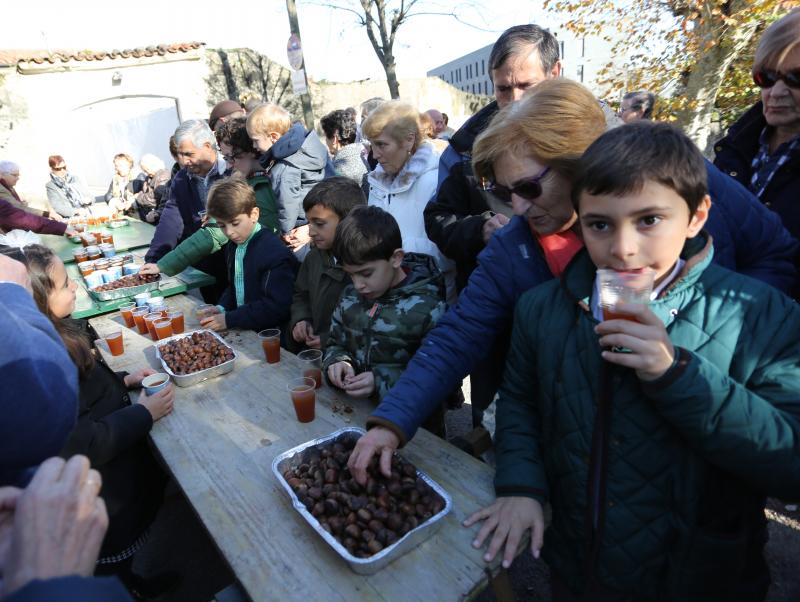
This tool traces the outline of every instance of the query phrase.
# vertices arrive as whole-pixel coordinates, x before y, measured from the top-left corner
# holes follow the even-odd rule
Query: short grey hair
[[[489,58],[489,74],[493,82],[493,71],[503,66],[511,57],[526,56],[530,55],[534,50],[538,51],[542,69],[545,74],[549,73],[559,61],[559,44],[555,36],[547,30],[535,24],[525,24],[511,27],[503,32],[493,46]]]
[[[623,101],[628,99],[631,103],[631,110],[636,111],[642,110],[642,117],[645,119],[652,119],[654,105],[655,103],[655,94],[645,91],[636,91],[628,93],[623,96]]]
[[[11,161],[7,160],[2,160],[4,161],[0,161],[0,174],[6,175],[14,173],[19,171],[19,166],[15,163]]]
[[[207,141],[213,149],[217,149],[217,145],[215,135],[205,120],[191,119],[181,123],[175,131],[174,136],[176,145],[180,145],[182,141],[189,140],[197,147],[202,147]]]
[[[379,97],[373,97],[361,103],[360,108],[368,115],[374,111],[377,107],[386,102],[385,98]]]
[[[165,164],[161,159],[154,155],[149,153],[142,156],[139,163],[142,169],[152,173],[155,173],[161,170],[165,169]]]

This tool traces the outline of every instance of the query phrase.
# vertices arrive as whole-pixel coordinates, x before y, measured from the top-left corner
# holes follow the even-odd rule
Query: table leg
[[[515,597],[508,571],[504,568],[501,567],[496,575],[493,576],[490,569],[486,569],[490,586],[491,586],[494,592],[497,602],[515,602]]]

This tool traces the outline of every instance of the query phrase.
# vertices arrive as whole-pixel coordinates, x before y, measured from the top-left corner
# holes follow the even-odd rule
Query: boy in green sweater
[[[343,289],[350,283],[350,279],[331,253],[338,223],[356,206],[365,204],[364,195],[359,185],[349,178],[336,176],[324,180],[313,187],[303,200],[303,207],[309,224],[312,246],[302,263],[294,287],[294,294],[291,308],[290,331],[297,348],[305,347],[319,349],[325,349],[332,315]]]
[[[582,158],[572,191],[586,248],[575,257],[561,277],[528,291],[517,304],[511,346],[497,405],[495,503],[468,518],[465,527],[485,520],[472,545],[479,547],[488,539],[487,562],[503,549],[503,566],[510,565],[524,532],[530,529],[533,555],[541,551],[550,568],[554,601],[577,600],[763,601],[770,577],[762,552],[767,538],[764,504],[767,495],[796,501],[800,494],[800,308],[776,289],[712,264],[713,242],[702,230],[710,209],[702,154],[682,132],[664,123],[638,122],[609,131],[591,145]],[[656,285],[649,304],[619,304],[607,309],[618,315],[605,321],[599,299],[598,267],[627,273],[653,270]],[[545,533],[542,505],[552,506],[552,521]]]

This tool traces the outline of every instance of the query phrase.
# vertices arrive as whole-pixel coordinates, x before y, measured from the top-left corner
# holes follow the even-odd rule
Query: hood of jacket
[[[267,167],[274,161],[284,161],[302,170],[317,171],[324,168],[328,160],[328,150],[314,131],[307,133],[302,124],[296,123],[263,155],[260,161],[263,167]]]
[[[402,265],[408,276],[401,285],[391,288],[379,299],[384,302],[389,301],[393,302],[404,297],[418,293],[421,289],[428,288],[430,293],[444,299],[445,291],[443,276],[434,259],[429,255],[418,253],[406,253]]]
[[[418,179],[424,174],[431,171],[438,171],[439,161],[439,156],[432,145],[426,142],[419,146],[417,150],[406,162],[397,175],[393,177],[384,171],[383,166],[379,165],[368,175],[369,183],[391,194],[396,194],[404,192],[411,188]]]

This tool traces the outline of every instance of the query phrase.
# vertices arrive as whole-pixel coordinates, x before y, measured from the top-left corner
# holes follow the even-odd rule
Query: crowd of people
[[[443,112],[376,98],[322,116],[318,132],[307,129],[278,104],[217,103],[208,118],[183,121],[169,141],[175,164],[170,173],[155,155],[143,155],[137,177],[132,156],[119,153],[106,197],[95,200],[58,154],[49,157],[48,209],[34,212],[14,191],[20,167],[0,161],[0,227],[70,235],[68,220],[98,202],[156,225],[141,273],[174,275],[192,266],[214,276],[217,283],[200,291],[212,308],[200,324],[210,330],[281,328],[281,345],[294,352],[319,348],[328,385],[376,403],[347,468],[361,484],[374,457],[388,478],[392,453],[412,439],[420,426],[446,438],[445,412],[461,404],[461,380],[470,376],[473,428],[485,434],[484,411],[495,402],[495,502],[465,520],[488,563],[499,554],[508,568],[527,530],[532,554],[548,562],[554,601],[721,600],[764,601],[771,580],[764,557],[766,497],[800,500],[800,209],[800,9],[795,9],[763,31],[751,71],[762,98],[730,128],[710,162],[678,127],[654,120],[655,96],[645,90],[627,93],[615,112],[583,86],[563,77],[556,37],[534,24],[510,27],[496,41],[488,61],[496,98],[453,132]],[[153,370],[114,374],[92,348],[93,333],[87,323],[71,319],[76,289],[59,258],[44,245],[0,249],[0,290],[3,375],[27,391],[23,405],[5,388],[0,461],[0,595],[16,601],[43,599],[128,599],[118,582],[97,576],[116,575],[137,600],[162,593],[171,580],[144,579],[130,568],[156,514],[168,478],[146,444],[149,429],[172,410],[174,388],[130,396]],[[598,276],[600,269],[623,274],[653,274],[650,303],[602,306]],[[549,504],[553,519],[545,529],[544,505]]]

